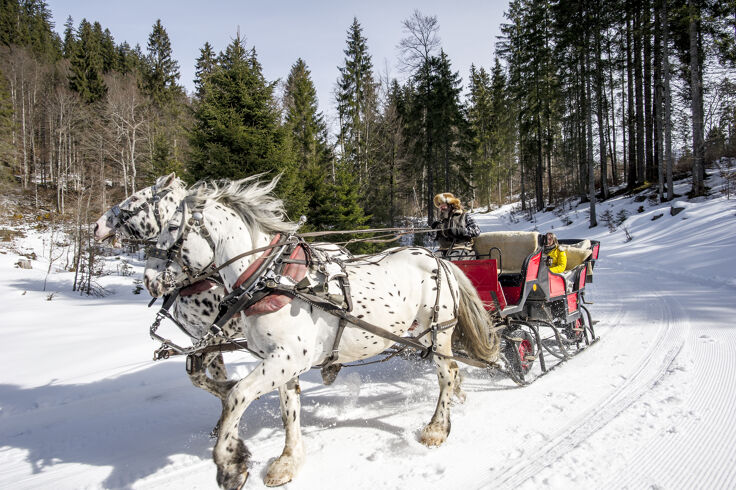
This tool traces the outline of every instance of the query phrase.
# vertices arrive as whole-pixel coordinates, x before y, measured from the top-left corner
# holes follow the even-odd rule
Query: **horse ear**
[[[156,182],[156,186],[161,189],[170,187],[176,180],[176,176],[175,171],[165,176],[159,177]]]

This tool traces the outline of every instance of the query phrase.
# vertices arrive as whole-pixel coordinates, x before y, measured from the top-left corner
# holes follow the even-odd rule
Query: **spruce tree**
[[[298,162],[302,165],[315,163],[327,169],[332,163],[333,156],[327,140],[327,130],[322,113],[318,111],[318,103],[316,91],[308,68],[302,59],[298,59],[292,67],[286,82],[284,103],[285,109],[285,125],[291,133]]]
[[[216,65],[216,56],[209,42],[205,42],[205,45],[200,50],[200,56],[197,58],[195,66],[195,77],[194,81],[195,89],[195,95],[198,99],[202,99],[204,81],[213,71]]]
[[[367,40],[362,33],[362,27],[356,17],[348,30],[347,46],[345,50],[344,65],[339,67],[340,75],[337,82],[337,92],[336,97],[340,126],[338,141],[342,160],[352,166],[361,189],[368,184],[368,170],[370,166],[371,148],[377,101],[376,86],[373,76],[372,60],[367,48]]]
[[[283,174],[277,190],[286,201],[289,214],[296,217],[305,210],[306,200],[302,190],[303,184],[299,179],[288,133],[280,123],[280,116],[273,98],[274,84],[266,81],[254,50],[247,50],[239,34],[219,57],[218,65],[204,81],[202,98],[193,111],[194,121],[190,134],[191,153],[188,168],[191,180],[222,178],[236,179],[264,172],[272,176]]]
[[[146,62],[146,69],[144,75],[144,86],[147,94],[152,98],[159,108],[165,107],[182,93],[182,88],[176,83],[180,76],[178,62],[173,59],[171,46],[168,34],[161,23],[160,19],[156,20],[148,40]]]
[[[103,63],[103,73],[108,73],[114,71],[120,71],[120,67],[118,63],[118,57],[113,37],[109,29],[106,29],[99,33],[100,39],[101,54]],[[99,26],[99,23],[95,23],[95,27]]]
[[[66,21],[64,25],[65,25],[64,35],[62,47],[62,53],[64,58],[69,59],[71,58],[75,51],[76,36],[75,37],[73,20],[71,16],[68,16]]]
[[[53,62],[61,57],[61,41],[59,37],[53,30],[52,14],[44,0],[0,0],[0,44],[7,46],[11,45],[28,47],[37,58]]]
[[[93,27],[83,18],[78,29],[78,41],[75,46],[74,52],[70,60],[70,71],[69,80],[70,88],[78,93],[85,102],[92,103],[103,97],[107,89],[102,79],[103,61],[101,53],[100,39],[96,37]]]

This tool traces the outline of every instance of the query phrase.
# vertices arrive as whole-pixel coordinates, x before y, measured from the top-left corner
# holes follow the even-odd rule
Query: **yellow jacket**
[[[566,267],[567,261],[566,252],[557,247],[548,253],[548,256],[552,258],[552,264],[549,268],[550,271],[554,273],[560,273],[564,272]]]

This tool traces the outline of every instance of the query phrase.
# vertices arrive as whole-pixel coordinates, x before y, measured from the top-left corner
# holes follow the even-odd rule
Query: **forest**
[[[192,94],[184,89],[165,25],[155,19],[145,46],[116,41],[112,32],[94,20],[67,18],[62,37],[54,32],[49,8],[43,0],[0,0],[0,186],[29,196],[39,208],[52,202],[50,213],[88,223],[114,203],[173,170],[190,184],[202,179],[239,178],[262,172],[281,176],[278,189],[292,219],[307,215],[307,229],[345,229],[403,225],[412,220],[433,220],[432,196],[447,190],[480,211],[517,200],[525,213],[561,206],[570,198],[590,203],[590,227],[598,225],[595,205],[616,193],[652,188],[660,201],[673,199],[673,175],[692,176],[691,198],[707,194],[704,169],[736,154],[736,0],[511,0],[500,38],[488,40],[496,49],[461,76],[441,44],[440,18],[417,11],[400,21],[405,35],[396,49],[403,80],[385,78],[374,68],[369,42],[357,17],[346,29],[343,63],[335,68],[335,99],[320,103],[336,109],[338,128],[328,128],[308,66],[297,51],[286,80],[266,80],[255,48],[237,31],[228,46],[213,46],[203,39]]]

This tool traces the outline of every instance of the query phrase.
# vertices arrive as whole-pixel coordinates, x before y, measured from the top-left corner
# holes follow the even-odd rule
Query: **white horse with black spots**
[[[101,242],[118,236],[123,239],[141,242],[157,241],[162,230],[162,225],[167,224],[181,202],[187,194],[187,189],[183,182],[172,173],[158,178],[154,185],[140,190],[118,204],[112,207],[97,220],[94,227],[94,237],[96,241]],[[195,341],[201,339],[217,316],[218,306],[224,295],[224,287],[214,281],[204,281],[180,292],[171,307],[171,314],[182,326],[188,335]],[[202,369],[189,374],[193,385],[211,393],[224,401],[227,395],[227,373],[221,353],[210,353],[205,356]],[[226,335],[231,338],[242,337],[239,321],[230,321],[223,327]],[[207,369],[219,383],[214,383],[206,374]]]
[[[401,248],[351,261],[345,266],[356,318],[380,327],[397,336],[419,336],[414,339],[433,351],[440,389],[439,399],[431,421],[421,430],[420,441],[427,446],[438,446],[444,442],[450,431],[450,400],[460,381],[457,363],[451,359],[453,339],[475,358],[491,361],[498,357],[498,340],[474,287],[453,264],[438,259],[423,248]],[[243,318],[249,344],[261,357],[259,364],[230,390],[220,420],[220,433],[212,453],[217,469],[217,481],[221,488],[240,489],[247,478],[249,452],[238,435],[239,422],[246,408],[258,397],[278,388],[285,433],[285,445],[282,453],[268,468],[265,483],[270,486],[280,485],[292,480],[303,462],[305,453],[301,433],[298,376],[333,356],[333,349],[339,330],[339,318],[320,308],[316,308],[296,296],[289,305],[275,312]],[[213,262],[223,264],[245,251],[268,246],[276,233],[291,233],[296,225],[285,221],[282,203],[270,194],[274,185],[246,179],[223,186],[201,186],[192,191],[164,230],[156,247],[169,251],[179,240],[180,259],[190,270],[201,270]],[[385,351],[395,342],[349,324],[342,333],[336,362],[341,363],[365,359]],[[154,297],[165,294],[186,278],[177,262],[150,257],[146,264],[145,285]],[[231,291],[257,255],[234,261],[220,271],[226,286]],[[435,335],[417,335],[441,324],[446,327],[435,331]]]

